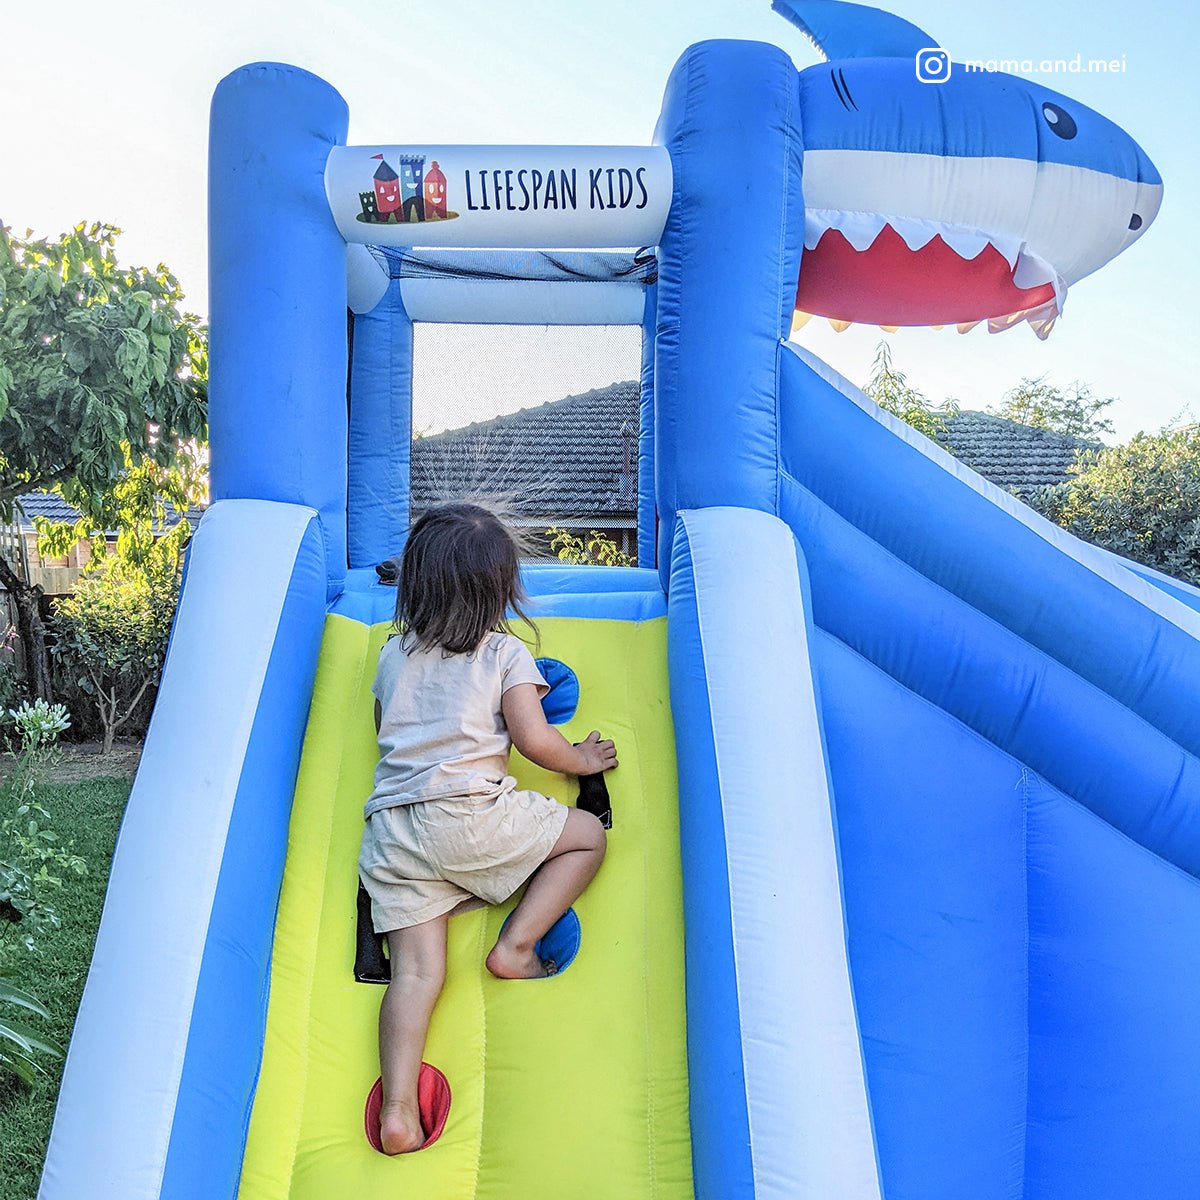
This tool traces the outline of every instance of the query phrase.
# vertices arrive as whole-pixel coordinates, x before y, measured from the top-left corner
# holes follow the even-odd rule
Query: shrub
[[[1127,445],[1080,453],[1069,481],[1042,490],[1031,498],[1032,505],[1075,535],[1188,582],[1200,585],[1200,424],[1152,434],[1139,433]]]
[[[12,765],[0,789],[0,923],[0,945],[14,932],[30,952],[43,928],[57,926],[58,918],[47,897],[52,889],[61,887],[63,874],[83,874],[84,861],[60,845],[51,825],[51,815],[36,799],[37,784],[59,755],[58,738],[70,723],[66,707],[39,700],[7,711],[6,715],[16,744]]]
[[[45,928],[58,926],[58,916],[48,898],[52,889],[61,888],[64,874],[84,875],[84,860],[60,845],[51,825],[51,815],[36,799],[37,782],[58,754],[58,737],[70,724],[66,708],[40,700],[6,712],[18,748],[13,755],[14,762],[0,789],[0,948],[6,947],[13,934],[29,953],[36,950],[36,938]],[[0,1073],[12,1073],[31,1085],[44,1069],[35,1057],[40,1053],[61,1059],[62,1047],[42,1036],[10,1011],[16,1007],[43,1019],[50,1015],[41,1001],[0,976]]]
[[[83,695],[102,727],[104,753],[109,752],[117,732],[124,727],[152,695],[160,677],[178,593],[178,575],[173,560],[153,558],[136,566],[116,556],[108,556],[89,566],[80,579],[74,595],[58,601],[53,618],[56,641],[53,651],[62,681]]]
[[[592,529],[587,540],[573,535],[567,530],[557,526],[545,531],[550,539],[550,548],[556,553],[558,560],[575,565],[632,566],[634,562],[632,557],[620,549],[614,541]]]

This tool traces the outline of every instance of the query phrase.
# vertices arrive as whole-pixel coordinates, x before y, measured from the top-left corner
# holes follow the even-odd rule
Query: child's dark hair
[[[506,613],[510,610],[538,633],[524,609],[527,600],[519,576],[520,547],[516,536],[496,515],[479,505],[460,501],[429,509],[413,524],[400,564],[395,619],[396,627],[404,632],[406,649],[441,647],[447,653],[468,653],[476,649],[489,632],[499,630],[511,632]]]

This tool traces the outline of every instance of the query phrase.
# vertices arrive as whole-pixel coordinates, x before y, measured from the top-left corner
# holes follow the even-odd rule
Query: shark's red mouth
[[[839,228],[826,228],[804,249],[796,297],[798,315],[814,314],[828,317],[837,329],[858,321],[887,327],[956,325],[963,331],[986,319],[994,332],[1027,319],[1041,338],[1047,335],[1062,304],[1051,282],[1036,282],[1026,287],[1017,286],[1017,254],[1006,255],[992,243],[977,237],[975,244],[949,234],[959,250],[935,232],[915,248],[908,244],[922,239],[902,236],[891,223],[883,223],[869,244],[858,250]]]

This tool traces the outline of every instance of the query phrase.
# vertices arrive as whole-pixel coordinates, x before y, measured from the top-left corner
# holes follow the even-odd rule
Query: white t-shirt
[[[446,796],[495,795],[516,785],[507,770],[511,740],[502,715],[501,697],[511,686],[533,682],[543,697],[549,689],[526,646],[516,636],[498,632],[488,635],[476,650],[468,654],[447,654],[440,648],[403,650],[404,637],[392,637],[382,648],[372,691],[382,708],[378,739],[380,759],[375,771],[374,789],[365,806],[364,818],[381,809]]]

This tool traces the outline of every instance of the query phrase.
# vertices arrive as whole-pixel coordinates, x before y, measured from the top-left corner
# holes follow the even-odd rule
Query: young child
[[[549,690],[529,651],[510,630],[505,613],[511,609],[525,621],[516,541],[499,519],[481,507],[459,502],[430,510],[414,524],[401,562],[395,619],[398,632],[382,649],[373,688],[380,758],[368,804],[358,870],[371,899],[373,925],[388,938],[392,977],[381,1005],[379,1032],[382,1081],[381,1141],[389,1155],[415,1150],[425,1141],[417,1106],[418,1075],[432,1011],[445,979],[447,923],[455,912],[507,900],[528,878],[529,886],[485,962],[498,979],[524,979],[550,974],[555,965],[539,961],[533,946],[581,893],[600,867],[607,841],[599,819],[532,791],[518,790],[506,767],[511,744],[546,770],[585,776],[617,766],[614,744],[594,731],[576,747],[546,722],[539,699]]]

